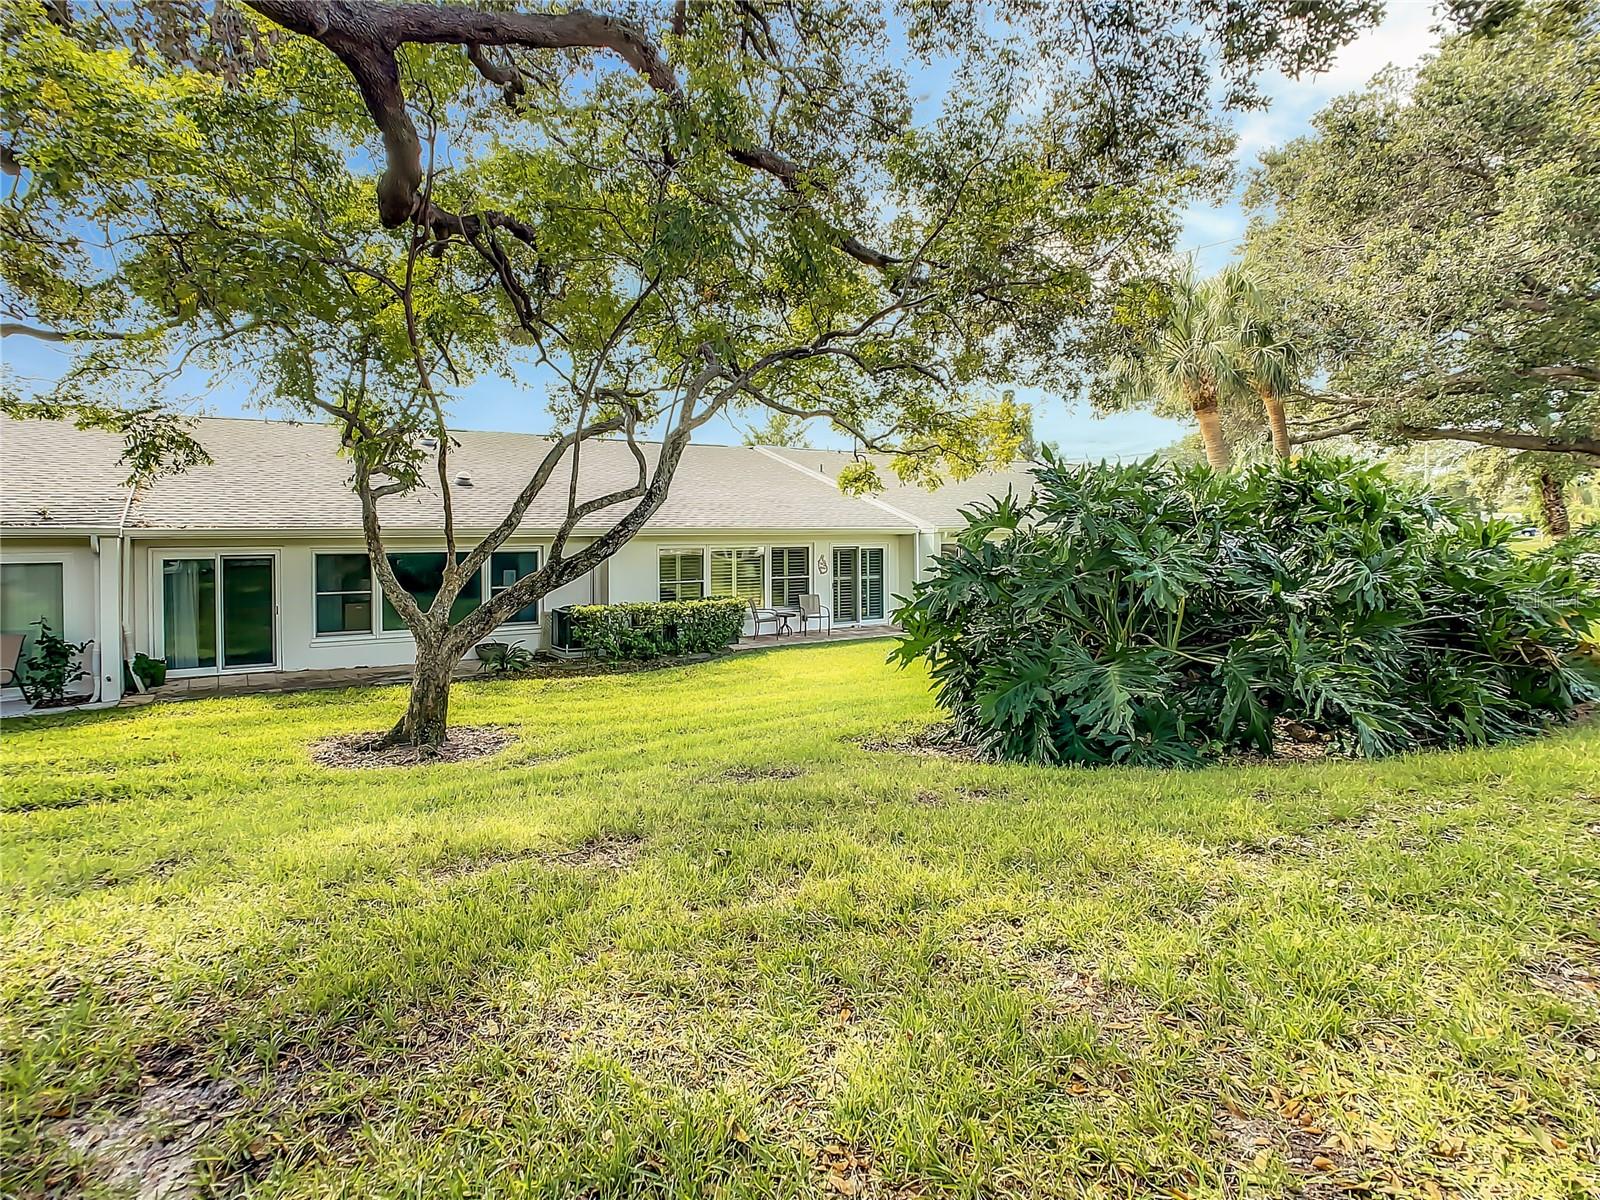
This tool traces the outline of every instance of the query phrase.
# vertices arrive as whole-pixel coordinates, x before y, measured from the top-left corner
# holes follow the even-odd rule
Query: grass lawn
[[[885,667],[883,642],[790,649],[641,674],[458,686],[454,719],[514,727],[513,747],[481,762],[359,772],[314,766],[306,746],[320,737],[388,724],[402,701],[397,689],[200,701],[10,726],[3,732],[5,912],[0,943],[1,1192],[99,1195],[106,1179],[194,1164],[206,1191],[269,1196],[1253,1196],[1361,1194],[1564,1198],[1600,1192],[1600,726],[1508,749],[1364,763],[1155,772],[983,766],[861,746],[935,720],[923,676]]]

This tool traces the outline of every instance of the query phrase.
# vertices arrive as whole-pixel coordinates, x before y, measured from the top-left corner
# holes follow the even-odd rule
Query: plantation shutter
[[[884,551],[880,548],[862,548],[861,553],[860,583],[861,597],[861,616],[863,620],[881,620],[884,615]]]
[[[711,595],[718,597],[754,598],[759,601],[765,594],[765,556],[762,549],[714,549],[711,553],[710,573]]]
[[[834,617],[841,622],[853,622],[858,619],[857,602],[857,550],[849,547],[834,547],[833,552],[834,592]]]
[[[809,563],[810,557],[810,547],[774,547],[771,552],[772,558],[772,574],[771,603],[776,606],[797,608],[800,596],[810,592],[811,588]]]
[[[661,601],[700,599],[702,595],[703,579],[703,558],[700,550],[686,551],[663,550],[658,554],[658,594]]]

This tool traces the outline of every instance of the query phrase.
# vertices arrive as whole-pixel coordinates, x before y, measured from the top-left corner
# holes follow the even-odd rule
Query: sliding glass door
[[[272,665],[275,661],[273,559],[269,556],[238,557],[226,556],[222,558],[221,619],[222,665],[226,668]]]
[[[275,615],[274,558],[269,555],[213,555],[163,558],[161,571],[164,656],[171,670],[205,670],[268,666],[275,663]]]
[[[884,618],[885,587],[884,576],[884,550],[880,547],[854,547],[834,546],[833,551],[833,618],[840,623],[864,623],[881,622]]]

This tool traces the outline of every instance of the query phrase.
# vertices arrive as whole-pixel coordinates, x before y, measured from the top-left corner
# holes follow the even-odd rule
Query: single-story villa
[[[114,701],[124,693],[121,663],[139,652],[166,661],[173,677],[409,665],[411,635],[377,588],[361,532],[359,507],[331,425],[234,418],[201,418],[195,435],[214,462],[134,489],[126,486],[120,438],[65,422],[0,420],[0,628],[23,635],[42,616],[71,642],[94,642],[87,660],[95,700]],[[787,607],[811,592],[831,607],[836,628],[885,624],[928,560],[961,524],[959,510],[987,496],[1032,490],[1025,468],[986,474],[933,490],[893,483],[875,497],[846,496],[835,482],[849,452],[692,444],[684,454],[664,505],[635,539],[597,569],[533,605],[493,636],[537,649],[550,645],[549,611],[563,605],[730,595]],[[550,442],[534,435],[460,431],[449,454],[458,548],[467,549],[501,519]],[[427,606],[445,559],[437,494],[423,489],[380,501],[388,550],[401,581]],[[553,483],[457,603],[470,606],[537,567],[566,511],[566,488]],[[586,442],[580,475],[583,495],[601,495],[631,482],[637,468],[624,441]],[[574,549],[609,526],[605,512],[575,530]]]

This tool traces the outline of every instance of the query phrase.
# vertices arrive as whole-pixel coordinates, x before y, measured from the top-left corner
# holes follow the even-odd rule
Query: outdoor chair
[[[778,637],[785,622],[782,616],[775,609],[758,607],[754,598],[750,598],[748,602],[752,620],[754,624],[753,636],[760,636],[762,624],[769,624],[773,626],[774,637]]]
[[[19,634],[2,634],[0,638],[0,687],[14,686],[18,683],[17,670],[25,635]]]
[[[798,596],[798,605],[803,633],[806,632],[809,621],[816,620],[820,627],[826,621],[828,636],[831,637],[832,625],[832,614],[830,608],[822,604],[819,594],[809,593]]]

